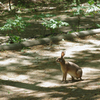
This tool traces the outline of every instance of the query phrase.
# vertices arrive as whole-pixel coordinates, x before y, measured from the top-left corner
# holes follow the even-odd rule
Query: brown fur
[[[79,66],[74,63],[70,62],[65,62],[64,58],[62,57],[66,54],[63,52],[62,51],[61,56],[59,59],[58,57],[56,61],[60,63],[61,67],[61,68],[63,75],[62,81],[66,82],[67,73],[71,75],[72,79],[73,81],[75,77],[76,78],[78,79],[79,77],[81,81],[82,79],[81,80],[82,74],[82,70]]]

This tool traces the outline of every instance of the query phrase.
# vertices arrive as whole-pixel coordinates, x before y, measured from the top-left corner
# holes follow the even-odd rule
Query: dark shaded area
[[[12,62],[7,65],[2,65],[0,68],[0,73],[5,75],[7,73],[14,73],[18,75],[28,75],[31,80],[32,78],[32,84],[27,82],[28,83],[18,81],[14,81],[10,80],[0,79],[0,91],[5,92],[4,87],[5,86],[10,86],[15,87],[19,89],[25,89],[34,91],[38,93],[47,93],[47,96],[42,96],[42,97],[30,95],[28,95],[28,93],[19,94],[15,94],[13,93],[8,95],[9,100],[41,100],[46,98],[46,100],[48,99],[59,98],[63,100],[67,99],[80,100],[96,100],[100,98],[100,88],[96,89],[85,89],[85,87],[90,86],[96,86],[100,87],[100,80],[99,75],[100,77],[100,73],[99,71],[91,73],[88,73],[87,76],[88,77],[88,75],[95,76],[96,74],[96,78],[90,79],[89,78],[83,80],[82,82],[80,81],[71,82],[70,82],[64,85],[66,86],[45,87],[39,86],[41,83],[52,80],[57,82],[58,83],[62,84],[58,78],[57,79],[56,75],[61,75],[60,66],[60,65],[55,62],[56,58],[54,57],[40,55],[36,52],[27,52],[29,53],[24,52],[20,52],[20,49],[18,54],[23,57],[21,58],[17,55],[7,55],[3,58],[0,58],[0,61],[5,61],[11,59],[18,58],[16,62]],[[91,30],[86,34],[81,32],[80,33],[82,34],[68,35],[65,34],[69,31],[76,30],[77,17],[73,16],[75,17],[70,17],[65,19],[64,21],[68,22],[70,25],[70,27],[63,30],[63,26],[60,30],[64,32],[62,36],[60,32],[55,35],[59,35],[61,36],[47,38],[38,40],[40,41],[35,40],[14,45],[14,44],[10,46],[10,49],[16,49],[21,48],[29,46],[33,46],[33,51],[36,47],[32,45],[34,44],[35,45],[39,44],[40,45],[40,43],[45,46],[47,44],[48,44],[52,39],[53,43],[57,43],[59,46],[59,41],[63,39],[68,39],[72,42],[86,44],[83,42],[78,42],[74,37],[78,36],[79,37],[83,37],[84,34],[86,35],[90,33],[92,34],[95,31]],[[74,53],[74,57],[65,57],[66,60],[72,61],[79,65],[81,68],[86,67],[95,68],[99,70],[100,68],[100,63],[99,61],[100,57],[100,53],[99,46],[94,45],[93,48],[97,48],[97,50],[83,50]],[[33,21],[32,23],[31,21],[31,26],[28,26],[25,31],[22,35],[19,35],[23,38],[40,38],[42,34],[45,38],[51,32],[48,30],[45,31],[45,29],[41,24],[41,23]],[[59,12],[63,10],[58,7],[56,8],[58,9],[51,9],[53,10],[48,9],[44,10],[42,8],[41,12],[34,12],[30,11],[25,13],[19,14],[18,15],[29,18],[31,16],[39,14],[43,11],[44,12],[48,11],[49,10],[51,14],[55,13],[56,16],[62,14],[66,14],[64,13],[66,12]],[[93,18],[91,17],[82,17],[81,22],[82,27],[88,29],[93,28],[92,24],[94,23]],[[0,22],[1,22],[0,26],[2,26],[6,20],[6,19],[15,17],[16,11],[13,13],[7,11],[6,14],[0,16]],[[52,53],[56,53],[55,52],[63,49],[56,49],[56,47],[52,47],[53,51],[51,49],[49,50],[44,50],[44,52],[52,51]],[[28,74],[30,71],[34,73],[36,72],[33,71],[39,71],[46,75],[44,75],[36,73],[36,74]],[[28,61],[32,64],[26,65],[22,64]],[[6,35],[6,33],[0,31],[0,35]],[[0,97],[6,97],[6,94],[2,94],[4,95],[0,95]],[[85,24],[89,24],[89,27],[85,26]],[[12,52],[16,54],[17,51],[12,51]],[[9,48],[8,45],[3,48]],[[97,18],[98,19],[99,18],[99,14],[98,13]],[[42,50],[41,45],[39,49],[40,50]],[[100,40],[100,37],[95,39]],[[69,13],[65,13],[68,14],[71,12],[67,12]],[[91,43],[86,43],[89,44],[93,44]],[[1,50],[3,49],[1,46]],[[15,34],[17,35],[16,31]],[[13,69],[9,69],[12,68],[13,66]],[[72,88],[75,87],[74,89]]]
[[[19,75],[27,75],[28,72],[33,71],[44,71],[45,75],[46,74],[44,78],[41,74],[39,74],[31,75],[30,73],[29,77],[33,80],[34,83],[33,84],[20,82],[16,81],[8,80],[2,80],[1,78],[0,83],[1,87],[0,90],[3,91],[3,89],[2,85],[9,86],[17,87],[18,88],[31,90],[41,93],[45,93],[49,94],[45,97],[46,96],[41,97],[37,96],[24,96],[17,94],[19,96],[11,96],[10,95],[9,100],[22,100],[29,99],[27,100],[37,99],[35,100],[46,99],[60,98],[63,100],[67,99],[82,100],[89,100],[87,99],[94,100],[99,99],[100,89],[84,89],[85,87],[90,86],[100,86],[100,80],[99,76],[100,72],[98,71],[95,73],[89,73],[89,75],[93,76],[97,75],[95,79],[94,78],[88,79],[83,79],[82,83],[81,81],[72,82],[74,83],[66,83],[66,86],[50,87],[43,87],[38,85],[42,83],[43,82],[53,80],[59,82],[59,79],[55,78],[57,79],[53,78],[57,75],[61,75],[60,66],[60,65],[55,62],[56,58],[51,58],[53,57],[39,55],[39,54],[35,52],[27,53],[23,52],[19,54],[22,56],[24,56],[24,57],[18,60],[17,59],[17,63],[14,64],[14,63],[9,64],[7,67],[0,67],[0,71],[4,73],[8,73],[11,72],[15,73]],[[95,68],[99,70],[100,69],[99,62],[100,54],[99,52],[100,50],[85,50],[77,52],[73,55],[75,55],[75,57],[71,57],[69,58],[65,57],[66,60],[69,59],[69,61],[74,60],[73,62],[74,62],[80,66],[81,67],[86,67]],[[32,66],[22,66],[24,65],[18,62],[21,62],[24,60],[28,61],[27,60],[32,63]],[[17,68],[17,69],[12,70],[8,70],[7,68],[13,66]],[[5,58],[1,60],[6,60],[10,58]],[[93,47],[98,49],[99,47],[100,46],[96,47],[95,46]],[[79,41],[72,41],[77,43]],[[40,47],[41,49],[39,50],[42,50],[41,46]],[[75,89],[71,88],[74,87],[75,87]],[[90,44],[92,43],[88,43],[86,44]],[[10,56],[9,54],[8,57]],[[59,83],[62,84],[64,83]],[[33,48],[35,48],[34,46]],[[18,57],[17,55],[16,57]],[[80,43],[80,40],[79,42]],[[84,42],[83,43],[84,45]],[[87,75],[88,77],[88,74]],[[75,83],[77,84],[74,84]]]
[[[49,36],[53,36],[58,35],[62,33],[63,34],[67,34],[69,32],[78,31],[78,16],[76,16],[74,15],[74,11],[67,11],[66,13],[66,10],[71,10],[73,6],[70,7],[69,5],[65,3],[65,8],[63,3],[59,4],[51,3],[53,4],[47,4],[41,5],[42,3],[38,5],[39,6],[38,8],[33,6],[29,8],[26,9],[26,11],[23,7],[19,10],[23,11],[20,13],[18,13],[19,8],[15,9],[11,10],[13,11],[8,11],[2,10],[2,15],[1,13],[0,20],[1,18],[0,23],[1,23],[0,26],[3,26],[5,21],[10,18],[14,18],[15,15],[21,16],[21,17],[29,19],[32,18],[30,21],[31,22],[27,21],[32,25],[26,27],[25,31],[21,34],[19,34],[15,31],[13,31],[14,35],[18,35],[22,38],[40,38]],[[62,27],[59,29],[57,29],[58,31],[52,34],[51,32],[50,34],[50,30],[46,30],[41,24],[41,18],[37,18],[41,15],[42,12],[44,15],[49,14],[53,15],[54,13],[56,17],[57,15],[58,17],[59,20],[63,19],[58,16],[62,15],[66,15],[66,16],[67,18],[62,21],[64,21],[69,23],[69,27]],[[82,17],[81,15],[80,21],[80,25],[79,29],[82,30],[86,30],[93,29],[94,27],[94,17],[90,15],[88,18],[88,16]],[[96,23],[100,23],[99,19],[98,21],[100,15],[98,14],[96,14]],[[0,35],[3,36],[4,36],[8,33],[6,32],[0,31]],[[34,19],[33,16],[37,15],[36,16],[38,17]],[[38,11],[34,11],[35,8]],[[42,18],[46,18],[44,17],[42,16]],[[50,18],[54,17],[52,16],[53,17],[48,17]],[[24,0],[21,1],[24,2]],[[68,16],[69,14],[69,17],[67,17]],[[27,2],[26,0],[25,2]],[[95,28],[97,28],[96,26]],[[36,20],[38,21],[35,21]]]
[[[3,84],[8,85],[15,86],[19,88],[31,89],[34,90],[49,93],[47,92],[51,92],[50,97],[53,98],[59,98],[59,97],[63,99],[61,100],[65,99],[72,98],[75,100],[75,99],[79,100],[82,99],[80,100],[88,99],[89,96],[91,100],[95,100],[99,98],[95,98],[96,95],[99,95],[100,91],[100,89],[92,90],[85,90],[79,87],[76,87],[75,91],[71,91],[73,90],[68,87],[61,86],[61,87],[50,88],[46,88],[38,87],[37,84],[39,83],[32,84],[28,84],[17,82],[10,81],[6,81],[0,80]],[[17,100],[15,99],[19,100],[23,100],[27,99],[30,100],[34,99],[38,100],[43,98],[29,96],[27,97],[28,96],[24,97],[19,96],[16,98],[11,98],[8,100]],[[52,93],[52,91],[55,91],[55,93]],[[94,79],[93,83],[95,81]],[[97,78],[96,80],[98,80]],[[83,94],[84,92],[84,96]],[[92,97],[91,95],[92,93]],[[90,82],[91,84],[91,81]]]
[[[100,34],[98,33],[100,33],[100,29],[93,29],[95,30],[83,31],[79,32],[75,33],[77,32],[71,34],[67,34],[56,36],[51,37],[47,38],[38,39],[34,40],[27,41],[19,43],[12,44],[6,45],[2,45],[0,46],[0,50],[16,50],[21,49],[25,47],[29,47],[37,45],[43,45],[50,44],[52,42],[53,43],[57,43],[63,39],[68,40],[73,40],[78,37],[81,37],[79,38],[84,37],[88,35]]]

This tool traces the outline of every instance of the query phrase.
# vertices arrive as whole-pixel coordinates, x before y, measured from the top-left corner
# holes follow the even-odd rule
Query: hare
[[[70,62],[65,62],[64,58],[63,58],[65,54],[63,51],[61,54],[61,57],[56,59],[56,61],[60,63],[62,72],[63,74],[62,82],[66,82],[67,72],[70,76],[71,74],[72,80],[73,82],[75,77],[76,78],[78,79],[79,77],[81,81],[82,80],[81,76],[82,78],[82,70],[79,66],[74,63]]]

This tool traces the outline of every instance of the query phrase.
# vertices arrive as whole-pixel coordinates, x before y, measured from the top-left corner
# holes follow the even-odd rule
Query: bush
[[[48,20],[43,19],[44,22],[41,24],[47,28],[45,29],[50,29],[51,31],[51,33],[55,31],[55,29],[60,28],[62,26],[66,26],[70,25],[66,22],[64,22],[52,19]]]
[[[7,31],[7,36],[8,34],[10,43],[14,43],[19,41],[20,43],[21,39],[17,36],[15,36],[13,31],[15,31],[16,30],[19,34],[24,31],[27,24],[25,22],[22,18],[23,17],[16,16],[15,20],[9,19],[7,21],[4,26],[0,27],[0,30],[5,31]]]

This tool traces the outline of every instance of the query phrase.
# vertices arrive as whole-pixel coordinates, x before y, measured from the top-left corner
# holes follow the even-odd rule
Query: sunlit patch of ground
[[[99,100],[100,98],[100,63],[100,53],[99,40],[100,39],[95,36],[94,36],[90,38],[81,39],[77,39],[74,41],[67,41],[63,40],[57,44],[52,44],[51,46],[47,45],[44,46],[42,45],[31,47],[31,49],[29,49],[18,51],[4,51],[0,52],[0,100]],[[83,78],[82,76],[83,81],[78,81],[72,82],[70,76],[67,77],[68,83],[63,83],[61,82],[62,76],[59,63],[55,63],[57,62],[55,61],[57,57],[61,56],[61,51],[66,51],[65,60],[72,61],[79,65],[81,68],[82,66],[83,74]]]

